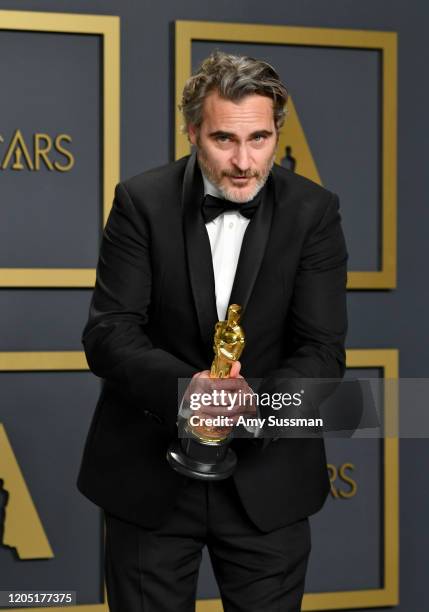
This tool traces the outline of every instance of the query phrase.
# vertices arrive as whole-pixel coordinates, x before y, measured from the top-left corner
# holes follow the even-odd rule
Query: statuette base
[[[233,474],[237,461],[236,453],[230,448],[228,444],[204,443],[191,438],[181,438],[174,441],[167,452],[167,459],[171,467],[176,471],[188,477],[201,480],[210,481],[222,480],[227,478]]]

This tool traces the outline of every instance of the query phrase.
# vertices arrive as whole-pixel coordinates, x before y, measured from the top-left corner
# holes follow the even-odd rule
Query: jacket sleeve
[[[116,186],[113,205],[103,234],[97,270],[95,287],[91,302],[88,321],[84,329],[82,339],[88,364],[94,374],[117,385],[131,399],[139,402],[160,420],[175,422],[177,413],[177,378],[192,377],[196,369],[168,352],[153,345],[146,332],[150,301],[152,276],[150,254],[150,238],[148,225],[142,216],[137,213],[135,206],[125,186],[121,183]]]
[[[319,403],[332,393],[345,372],[345,352],[344,345],[347,328],[346,297],[347,265],[347,252],[340,220],[338,197],[334,193],[322,216],[308,230],[296,275],[291,303],[288,314],[285,356],[275,370],[271,371],[261,383],[260,392],[300,392],[304,380],[307,381],[305,387],[310,389],[312,398]],[[310,379],[337,379],[337,382],[313,385]],[[271,409],[267,410],[262,409],[263,417],[273,413]]]

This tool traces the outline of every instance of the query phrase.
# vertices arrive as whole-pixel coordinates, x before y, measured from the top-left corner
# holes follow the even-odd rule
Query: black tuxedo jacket
[[[104,382],[88,435],[78,479],[78,489],[99,506],[123,519],[147,527],[159,526],[175,501],[186,478],[173,471],[166,459],[166,451],[175,434],[178,403],[177,380],[209,368],[213,357],[212,340],[217,318],[210,244],[201,211],[204,184],[194,155],[143,173],[119,184],[103,236],[89,318],[82,336],[89,367]],[[275,164],[264,188],[262,200],[245,233],[230,300],[243,306],[242,325],[246,333],[246,346],[241,359],[243,376],[271,380],[290,377],[341,378],[345,368],[344,344],[346,329],[346,253],[336,195],[306,179]],[[322,506],[330,488],[322,439],[235,439],[232,443],[239,460],[233,477],[249,518],[265,532],[316,512]]]

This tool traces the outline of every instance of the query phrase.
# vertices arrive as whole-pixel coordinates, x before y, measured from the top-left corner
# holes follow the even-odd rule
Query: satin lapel
[[[194,152],[188,160],[184,177],[182,196],[184,230],[188,269],[201,335],[204,343],[211,353],[215,323],[218,321],[215,296],[215,285],[210,243],[201,212],[201,205],[204,193],[203,183],[201,173],[196,162],[196,156]]]
[[[248,226],[244,236],[236,272],[230,298],[230,304],[238,304],[242,306],[243,312],[243,317],[245,317],[246,307],[251,296],[254,285],[262,262],[270,232],[275,198],[274,195],[274,183],[272,175],[270,174],[263,192],[261,201],[251,221]]]

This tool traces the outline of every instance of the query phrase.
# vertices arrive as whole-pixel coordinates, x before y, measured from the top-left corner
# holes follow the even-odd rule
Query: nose
[[[250,162],[249,153],[247,149],[246,143],[241,143],[236,146],[233,156],[231,160],[234,166],[242,173],[246,172],[250,166]]]

